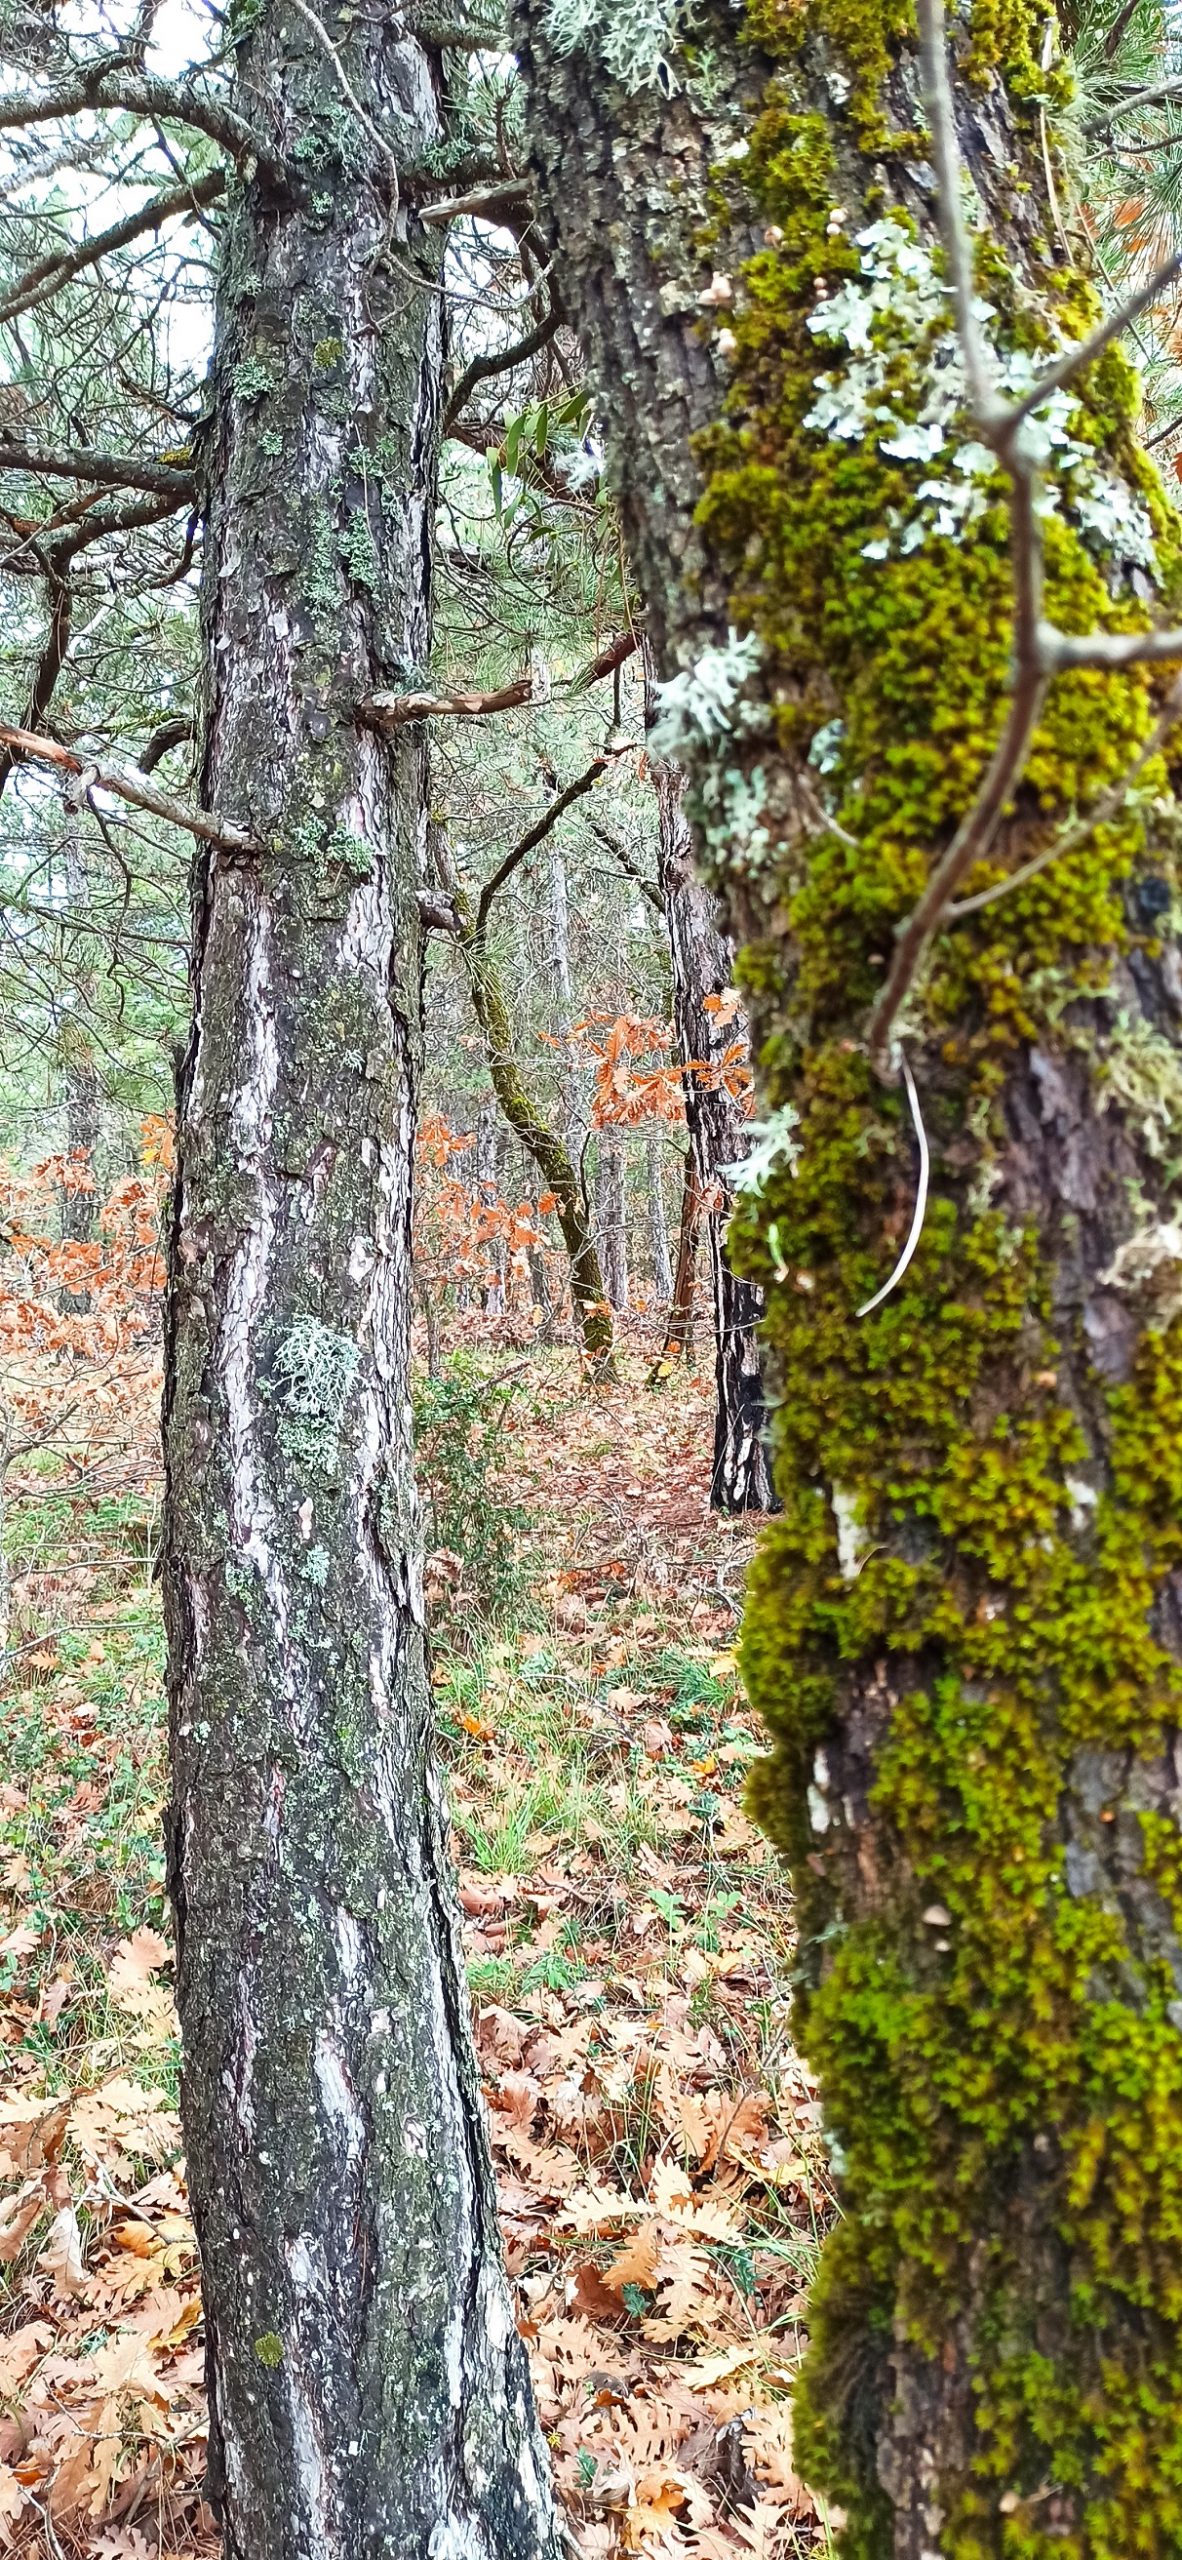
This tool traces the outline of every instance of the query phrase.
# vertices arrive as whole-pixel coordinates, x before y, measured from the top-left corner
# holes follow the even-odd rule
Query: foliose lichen
[[[1162,1609],[1182,1565],[1182,1316],[1174,1032],[1129,1003],[1178,897],[1170,773],[1155,759],[1137,796],[1039,877],[944,934],[909,1016],[936,1172],[923,1238],[904,1285],[862,1325],[853,1316],[888,1271],[915,1181],[904,1104],[871,1073],[864,1031],[895,931],[975,792],[1005,710],[1013,593],[1005,484],[969,424],[917,143],[910,10],[883,0],[749,0],[746,29],[777,67],[728,187],[764,235],[727,309],[729,401],[704,450],[703,530],[729,574],[735,632],[759,644],[746,693],[697,745],[697,814],[720,875],[757,921],[742,971],[758,1027],[765,1112],[800,1116],[740,1205],[733,1233],[768,1290],[782,1515],[766,1536],[749,1589],[745,1676],[773,1737],[753,1802],[792,1863],[801,1931],[800,2018],[842,2162],[846,2220],[826,2251],[796,2415],[800,2465],[845,2511],[844,2560],[885,2560],[907,2487],[890,2470],[896,2374],[957,2412],[924,2491],[940,2560],[1121,2560],[1182,2550],[1182,1854],[1169,1776],[1182,1673]],[[1177,523],[1136,441],[1137,379],[1113,347],[1041,415],[1047,612],[1065,630],[1131,631],[1178,606],[1182,553]],[[1062,1196],[1013,1198],[1014,1096],[1033,1060],[1123,1135],[1102,1212],[1128,1240],[1101,1281],[1137,1346],[1114,1372],[1086,1328],[1085,1211]],[[1161,678],[1137,667],[1062,676],[1047,699],[1012,824],[1025,856],[1123,776],[1153,727]],[[1089,282],[1035,256],[1003,258],[982,224],[977,241],[983,324],[1001,382],[1013,389],[1096,314]],[[1011,143],[1015,189],[1041,184],[1026,117],[1041,88],[1042,17],[1027,0],[976,0],[957,63]],[[1005,840],[971,885],[1000,880],[1012,855]]]

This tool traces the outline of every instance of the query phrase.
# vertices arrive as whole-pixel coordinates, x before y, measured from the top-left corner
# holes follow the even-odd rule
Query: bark
[[[547,875],[551,956],[557,1002],[556,1032],[562,1047],[561,1104],[565,1145],[573,1163],[579,1160],[587,1133],[586,1076],[581,1074],[571,1046],[575,1017],[575,997],[570,945],[568,877],[562,845],[552,837],[547,849]]]
[[[429,654],[428,585],[441,353],[437,254],[412,213],[391,221],[387,163],[346,114],[320,41],[275,0],[264,0],[235,48],[236,97],[268,122],[299,183],[280,196],[258,175],[229,204],[219,287],[203,604],[206,687],[203,788],[240,821],[253,850],[202,847],[194,882],[193,1028],[180,1072],[165,1409],[172,1782],[168,1854],[176,1930],[186,2155],[205,2286],[211,2428],[210,2483],[229,2560],[338,2560],[551,2554],[556,2544],[542,2448],[502,2268],[431,1729],[409,1398],[410,1190],[419,1046],[420,933],[416,897],[425,838],[423,754],[414,734],[386,743],[356,726],[354,704]],[[441,127],[430,59],[388,23],[331,18],[354,85],[404,157],[435,147]]]
[[[476,1172],[478,1193],[483,1206],[495,1210],[501,1198],[498,1162],[500,1127],[495,1103],[489,1102],[480,1107],[476,1140]],[[504,1277],[505,1251],[503,1237],[493,1240],[494,1277],[491,1284],[482,1289],[481,1302],[484,1313],[497,1317],[504,1312]]]
[[[750,1123],[725,1078],[724,1056],[745,1034],[745,1020],[710,1009],[705,999],[721,996],[734,980],[734,950],[723,932],[715,899],[694,868],[682,779],[673,766],[659,761],[655,773],[660,815],[660,874],[672,960],[675,1032],[683,1062],[686,1117],[701,1195],[710,1268],[716,1344],[716,1410],[710,1505],[727,1515],[776,1508],[768,1443],[759,1332],[764,1309],[762,1288],[734,1268],[728,1234],[735,1197],[726,1171],[746,1158]]]
[[[101,1091],[91,1028],[96,989],[93,970],[84,959],[72,972],[73,1006],[62,1022],[62,1062],[65,1085],[67,1154],[96,1179],[101,1120]],[[65,876],[67,918],[85,927],[88,884],[77,810],[66,811]],[[88,1244],[93,1238],[97,1214],[97,1190],[63,1187],[61,1205],[62,1235],[67,1240]],[[65,1311],[82,1314],[90,1312],[90,1291],[61,1292]]]
[[[696,1269],[704,1211],[702,1190],[692,1144],[687,1149],[684,1170],[677,1256],[668,1318],[662,1352],[650,1382],[655,1382],[669,1357],[688,1357],[693,1348]]]
[[[751,1266],[768,1286],[782,1518],[767,1535],[752,1578],[744,1662],[774,1739],[755,1800],[791,1859],[800,1931],[799,2027],[820,2074],[846,2209],[815,2288],[796,2416],[797,2459],[845,2510],[837,2546],[848,2560],[1096,2560],[1182,2548],[1182,2250],[1176,2136],[1182,2109],[1182,1476],[1182,1338],[1177,1162],[1163,1140],[1182,1103],[1182,1009],[1172,780],[1032,884],[942,932],[904,1035],[933,1157],[926,1225],[907,1275],[877,1304],[912,1222],[918,1159],[908,1104],[872,1067],[868,1026],[893,939],[972,802],[1004,721],[1014,606],[1006,517],[985,477],[942,526],[908,432],[931,394],[942,272],[918,67],[906,13],[827,0],[704,7],[663,85],[628,88],[607,76],[591,12],[574,51],[555,50],[548,0],[516,0],[535,176],[565,306],[583,329],[660,668],[684,673],[675,750],[689,760],[698,844],[748,946],[743,965],[773,1146],[743,1215]],[[1033,13],[979,10],[955,25],[955,102],[997,363],[1087,324],[1089,284],[1072,272],[1048,178],[1057,141]],[[1085,457],[1050,449],[1046,613],[1064,629],[1135,630],[1165,618],[1180,575],[1179,531],[1135,447],[1136,397],[1123,356],[1110,352],[1066,404]],[[1153,721],[1158,677],[1060,675],[980,889],[1047,849],[1057,828],[1120,779]],[[941,473],[973,435],[965,412],[950,421]],[[709,711],[720,663],[732,672],[724,726]],[[1129,529],[1106,535],[1093,513],[1101,489]],[[846,290],[856,297],[849,335],[830,313]]]
[[[629,1298],[629,1263],[626,1194],[626,1164],[624,1143],[618,1131],[608,1127],[599,1130],[596,1181],[596,1214],[600,1255],[608,1298],[615,1313],[626,1311]]]

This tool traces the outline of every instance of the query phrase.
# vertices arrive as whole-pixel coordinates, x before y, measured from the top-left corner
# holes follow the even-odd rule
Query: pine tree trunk
[[[699,847],[741,933],[766,1124],[761,1185],[743,1205],[746,1265],[768,1285],[782,1516],[754,1570],[744,1660],[774,1738],[755,1801],[792,1860],[800,1933],[799,2025],[821,2077],[846,2215],[824,2256],[797,2408],[798,2459],[844,2508],[843,2560],[1104,2560],[1182,2550],[1182,1750],[1182,1297],[1176,1130],[1182,1111],[1182,964],[1176,926],[1177,801],[1161,758],[1126,814],[1012,894],[945,927],[906,1012],[906,1048],[932,1153],[931,1195],[915,1260],[879,1305],[913,1219],[919,1155],[903,1090],[873,1066],[868,1021],[900,925],[972,801],[1004,721],[1015,604],[1005,492],[962,409],[928,440],[948,321],[918,66],[908,13],[829,0],[705,7],[659,83],[605,10],[559,53],[548,0],[516,0],[536,172],[567,306],[585,331],[659,666],[682,674],[668,746],[689,764]],[[1067,262],[1050,190],[1058,74],[1042,71],[1042,18],[979,7],[954,27],[955,99],[992,361],[1012,378],[1096,307]],[[1075,455],[1047,439],[1046,614],[1063,629],[1115,631],[1179,616],[1179,527],[1135,444],[1136,386],[1115,348],[1060,403]],[[1150,728],[1164,679],[1141,666],[1055,680],[1024,781],[974,893],[1047,850],[1064,820],[1120,780]]]
[[[165,1414],[172,1769],[169,1845],[184,2060],[182,2113],[207,2317],[211,2484],[229,2560],[532,2559],[556,2548],[544,2457],[502,2268],[431,1728],[409,1404],[410,1192],[420,1034],[417,889],[425,829],[423,753],[411,735],[388,747],[355,724],[354,704],[429,652],[427,580],[441,348],[436,237],[389,209],[389,168],[347,113],[320,41],[277,0],[263,0],[234,51],[240,104],[270,125],[294,172],[290,196],[274,199],[256,177],[228,210],[219,288],[203,602],[207,694],[203,797],[259,840],[256,854],[210,852],[194,877],[194,1023],[180,1078]],[[436,87],[427,55],[380,20],[329,15],[352,80],[406,160],[439,139]]]
[[[588,1379],[597,1384],[614,1382],[612,1316],[580,1175],[576,1171],[563,1140],[551,1129],[522,1077],[503,982],[484,931],[441,846],[436,849],[436,866],[443,876],[455,918],[455,937],[482,1035],[494,1091],[506,1119],[552,1193],[570,1268],[573,1312],[586,1360]]]
[[[654,1374],[654,1379],[669,1356],[688,1357],[693,1348],[697,1261],[703,1220],[703,1195],[691,1142],[685,1156],[677,1253],[669,1311],[661,1359]]]
[[[722,930],[715,898],[694,869],[692,838],[684,807],[684,782],[674,766],[659,760],[654,767],[659,809],[660,875],[672,961],[675,1028],[684,1074],[686,1116],[703,1205],[715,1326],[716,1360],[715,1438],[711,1478],[711,1507],[727,1515],[776,1508],[768,1445],[759,1332],[764,1310],[762,1289],[734,1268],[727,1240],[734,1195],[726,1170],[745,1159],[749,1142],[749,1121],[726,1076],[726,1053],[745,1038],[745,1022],[708,1002],[721,997],[733,980],[734,953]]]
[[[97,1216],[97,1157],[101,1128],[101,1091],[93,1044],[94,972],[85,955],[78,966],[76,951],[71,951],[74,1004],[61,1020],[61,1047],[66,1103],[66,1154],[90,1176],[90,1188],[62,1187],[61,1222],[63,1239],[88,1245],[93,1239]],[[77,809],[68,805],[64,811],[65,841],[66,933],[72,943],[79,926],[85,931],[88,882]],[[65,1312],[83,1316],[91,1310],[90,1290],[62,1290],[61,1303]]]

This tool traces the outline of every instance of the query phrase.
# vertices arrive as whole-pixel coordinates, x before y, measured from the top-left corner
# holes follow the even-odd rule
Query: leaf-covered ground
[[[424,1449],[434,1497],[435,1692],[452,1793],[474,2008],[500,2187],[507,2255],[571,2534],[588,2556],[643,2550],[704,2560],[825,2552],[829,2534],[793,2471],[788,2396],[801,2341],[802,2294],[831,2205],[814,2091],[790,2041],[786,1995],[791,1921],[781,1872],[740,1808],[754,1738],[732,1653],[751,1528],[710,1520],[705,1503],[710,1414],[702,1382],[648,1392],[639,1360],[627,1384],[590,1399],[575,1391],[569,1353],[464,1361],[424,1394]],[[176,2117],[176,2057],[159,1827],[164,1788],[159,1618],[151,1576],[153,1496],[138,1453],[122,1494],[26,1464],[11,1515],[14,1668],[5,1703],[6,1765],[0,1798],[0,2550],[130,2560],[217,2549],[201,2494],[203,2413],[200,2308]],[[463,1526],[475,1482],[480,1529]]]

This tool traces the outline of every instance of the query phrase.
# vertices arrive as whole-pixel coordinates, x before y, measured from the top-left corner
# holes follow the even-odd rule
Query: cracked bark
[[[691,831],[684,810],[682,781],[674,767],[660,762],[654,772],[659,807],[660,877],[672,958],[675,1027],[681,1058],[711,1072],[684,1076],[686,1117],[709,1254],[716,1349],[715,1435],[711,1479],[711,1507],[728,1515],[776,1508],[768,1444],[759,1332],[763,1314],[763,1291],[734,1269],[726,1236],[734,1197],[724,1169],[742,1161],[749,1144],[747,1120],[724,1079],[722,1060],[744,1026],[709,1009],[704,999],[721,995],[733,980],[734,952],[722,929],[715,898],[694,869]]]
[[[274,0],[265,0],[235,52],[239,102],[267,118],[304,191],[278,197],[258,175],[229,203],[218,299],[203,604],[206,687],[203,780],[260,850],[200,846],[194,878],[193,1025],[180,1073],[165,1406],[172,1789],[168,1835],[184,2057],[182,2107],[207,2319],[212,2491],[230,2560],[538,2560],[557,2549],[545,2458],[505,2283],[431,1731],[409,1399],[410,1187],[418,1067],[425,770],[415,733],[384,741],[356,726],[354,704],[427,657],[431,531],[441,362],[438,248],[411,212],[390,223],[386,164],[345,115],[321,48]],[[439,96],[428,55],[385,23],[342,21],[336,31],[375,120],[410,159],[440,138]]]
[[[782,1376],[781,1485],[792,1520],[766,1547],[752,1666],[778,1745],[761,1803],[794,1857],[804,2044],[822,2031],[829,2120],[850,2164],[845,2218],[814,2301],[807,2406],[811,2453],[851,2519],[838,2544],[863,2560],[1173,2551],[1180,2546],[1176,2134],[1182,2026],[1180,1899],[1148,1870],[1146,1815],[1177,1858],[1182,1565],[1173,1477],[1124,1453],[1136,1419],[1170,1412],[1178,1349],[1177,1189],[1127,1061],[1149,1043],[1173,1092],[1182,1048],[1182,970],[1153,874],[1174,875],[1170,818],[1133,864],[1123,924],[1083,979],[1069,915],[1042,928],[1050,948],[1002,945],[998,980],[1021,990],[1012,1040],[990,1051],[985,969],[955,1016],[916,1008],[909,1046],[933,1146],[933,1210],[905,1299],[912,1325],[856,1328],[850,1274],[874,1255],[884,1277],[909,1221],[916,1177],[905,1125],[859,1066],[877,964],[902,901],[875,843],[858,882],[866,923],[854,930],[811,776],[774,749],[778,715],[869,682],[870,646],[841,660],[814,595],[798,630],[775,556],[806,552],[807,485],[771,502],[782,434],[805,473],[794,403],[811,370],[805,327],[823,262],[790,161],[824,172],[836,233],[896,209],[917,241],[936,243],[930,173],[912,138],[922,111],[910,36],[883,46],[882,141],[866,142],[863,37],[879,42],[881,13],[763,8],[756,22],[784,41],[776,77],[719,0],[695,21],[710,88],[683,62],[678,94],[627,96],[586,53],[554,51],[547,0],[514,0],[540,211],[566,306],[584,334],[659,669],[669,675],[766,603],[766,665],[747,690],[761,735],[725,746],[743,775],[767,765],[768,887],[723,844],[713,863],[737,932],[760,945],[756,1042],[775,1103],[802,1102],[802,1175],[814,1135],[843,1168],[800,1221],[810,1243],[778,1276],[771,1321],[821,1383]],[[1058,312],[1079,282],[1061,275],[1038,136],[991,67],[956,83],[961,141],[1000,270]],[[727,452],[768,472],[767,534],[742,510],[730,559],[699,512],[703,463],[731,395]],[[735,283],[766,241],[784,260],[751,289],[752,335],[732,366],[701,301],[716,274]],[[786,210],[766,233],[735,159],[765,103]],[[1005,1268],[973,1273],[982,1198],[1033,1276],[1010,1316]],[[934,1366],[929,1429],[919,1370],[962,1317],[991,1337],[971,1380]],[[892,753],[938,693],[938,673],[907,648]],[[852,1553],[840,1472],[843,1452],[863,1469],[874,1542]],[[943,1447],[981,1491],[980,1526],[944,1500]],[[1029,1941],[1004,1964],[995,1944],[1008,1899],[1029,1896]],[[1040,841],[1037,791],[1007,821],[1006,862]],[[1067,1988],[1050,1952],[1090,1941],[1110,1952]],[[848,984],[820,969],[821,905],[851,956]],[[946,800],[932,841],[902,842],[920,880],[959,814]],[[1056,1576],[1096,1618],[1090,1640],[1055,1615]],[[1128,451],[1096,395],[1098,449],[1119,477]],[[955,1878],[962,1925],[945,1929],[932,1872]],[[834,1132],[845,1108],[865,1147],[847,1161]],[[965,739],[942,727],[932,788]],[[998,1056],[984,1104],[967,1062]],[[893,1576],[924,1605],[871,1598]],[[1076,1740],[1086,1683],[1097,1741]],[[941,1292],[943,1233],[949,1261],[964,1302]],[[976,773],[969,664],[962,721]],[[1061,1013],[1044,996],[1058,968],[1068,993]],[[887,789],[882,750],[864,789]],[[905,1372],[897,1421],[890,1358]]]

